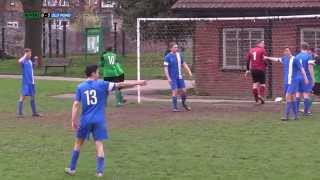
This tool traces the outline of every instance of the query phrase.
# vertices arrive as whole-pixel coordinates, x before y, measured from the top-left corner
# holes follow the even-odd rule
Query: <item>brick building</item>
[[[265,40],[268,55],[275,56],[281,56],[284,47],[288,46],[296,50],[302,41],[308,42],[311,46],[320,48],[320,19],[305,19],[283,20],[275,19],[273,20],[237,21],[218,21],[202,22],[196,23],[193,46],[195,64],[194,69],[196,76],[196,84],[199,93],[206,95],[236,97],[242,97],[250,95],[251,80],[245,80],[244,75],[246,60],[245,56],[249,48],[252,47],[257,40]],[[178,0],[176,4],[172,7],[173,11],[180,17],[246,17],[269,16],[301,15],[305,14],[317,14],[320,9],[320,0],[314,0],[245,0],[241,1],[235,0]],[[282,95],[282,67],[278,64],[269,65],[268,74],[268,92],[269,96],[278,96]]]

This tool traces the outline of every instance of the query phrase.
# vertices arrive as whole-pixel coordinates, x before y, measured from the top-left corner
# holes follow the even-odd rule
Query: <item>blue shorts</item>
[[[35,94],[35,85],[33,84],[22,84],[21,94],[24,96],[34,96]]]
[[[80,125],[77,131],[76,137],[80,139],[88,139],[90,135],[91,133],[95,141],[100,141],[108,139],[108,134],[107,129],[105,123],[101,123],[102,122],[98,123],[80,123]]]
[[[304,79],[299,79],[298,82],[298,92],[301,93],[311,93],[312,91],[313,85],[312,80],[309,80],[309,83],[307,84],[304,83]]]
[[[290,84],[285,84],[284,87],[284,92],[285,96],[287,94],[294,94],[298,92],[298,84],[297,83],[294,83]]]
[[[171,90],[174,90],[181,89],[185,88],[185,83],[183,79],[172,79],[170,86],[171,84]]]

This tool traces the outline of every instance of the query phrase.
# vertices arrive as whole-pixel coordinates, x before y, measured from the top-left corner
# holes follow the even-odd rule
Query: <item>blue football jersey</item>
[[[109,92],[115,89],[115,84],[110,82],[108,82],[101,80],[88,80],[78,85],[75,95],[75,100],[81,102],[82,106],[82,111],[80,119],[81,124],[82,123],[94,123],[99,122],[104,123],[106,119],[105,116],[105,112],[106,104]]]
[[[170,76],[170,78],[175,79],[183,79],[182,72],[182,65],[184,64],[184,60],[183,56],[179,53],[177,52],[176,54],[170,53],[167,54],[164,59],[164,66],[166,66],[168,67],[168,71]]]
[[[291,58],[287,56],[285,56],[281,58],[281,62],[283,65],[283,70],[284,84],[289,84],[289,85],[293,83],[298,81],[298,77],[300,70],[302,67],[300,61],[293,56]]]
[[[296,57],[296,59],[300,62],[304,69],[306,73],[308,80],[312,80],[310,71],[309,70],[309,64],[315,63],[314,62],[311,55],[309,53],[305,52],[300,52]],[[299,78],[303,78],[300,72],[299,74]]]
[[[25,84],[35,84],[34,74],[33,69],[33,62],[29,59],[25,58],[20,64],[21,65],[22,77],[22,83]]]

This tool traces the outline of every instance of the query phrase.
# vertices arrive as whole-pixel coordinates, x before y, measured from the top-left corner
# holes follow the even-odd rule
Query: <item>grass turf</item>
[[[84,56],[71,56],[68,58],[72,58],[72,66],[68,67],[66,73],[63,72],[63,68],[49,68],[46,75],[51,76],[56,76],[79,77],[84,77],[83,71],[84,71],[86,65],[91,64],[97,64],[99,61],[99,55],[88,55],[87,59],[86,61]],[[141,58],[141,79],[163,79],[164,75],[162,66],[163,62],[163,58],[161,53],[145,53]],[[126,56],[120,57],[125,73],[126,79],[137,79],[137,62],[135,54],[129,54]],[[16,59],[9,59],[7,60],[0,60],[0,74],[20,74],[20,68],[18,64]],[[36,75],[43,75],[45,69],[41,68],[37,68],[35,72]],[[187,59],[188,63],[191,59],[189,56]]]
[[[225,116],[220,115],[186,121],[179,119],[170,123],[166,122],[129,128],[110,128],[110,140],[106,142],[106,179],[124,180],[155,180],[159,179],[186,180],[209,180],[221,179],[230,180],[251,180],[267,179],[278,180],[289,179],[293,180],[310,179],[320,179],[320,155],[318,151],[320,144],[320,130],[319,115],[296,122],[283,123],[278,120],[279,114],[256,112],[254,113],[241,113],[241,115]],[[64,120],[70,118],[58,114],[69,113],[71,106],[71,100],[60,100],[47,97],[51,95],[73,92],[76,83],[52,81],[38,81],[38,101],[41,109],[47,116],[42,119],[34,119],[28,118],[17,121],[14,117],[16,100],[19,89],[19,81],[0,79],[2,86],[0,104],[1,111],[0,122],[0,169],[1,179],[8,180],[34,180],[81,179],[85,180],[94,179],[95,161],[95,152],[92,141],[85,145],[80,155],[78,171],[76,177],[69,177],[63,174],[63,168],[68,165],[73,139],[73,134],[69,129],[69,124],[65,124]],[[157,106],[157,103],[147,103],[140,106]],[[132,104],[127,108],[135,108],[136,105]],[[61,117],[63,120],[54,118]],[[111,107],[110,111],[115,110]]]

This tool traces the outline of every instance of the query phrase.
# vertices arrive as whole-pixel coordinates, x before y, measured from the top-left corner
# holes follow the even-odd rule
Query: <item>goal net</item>
[[[207,18],[137,18],[137,79],[160,79],[165,80],[163,69],[164,54],[169,50],[169,42],[177,42],[179,50],[183,55],[185,61],[191,68],[194,75],[195,84],[188,81],[187,86],[191,88],[199,95],[208,95],[221,98],[236,99],[241,99],[249,97],[251,92],[251,78],[246,79],[244,75],[247,60],[246,56],[250,48],[255,47],[257,41],[261,40],[265,40],[265,48],[268,56],[282,57],[284,47],[291,47],[293,55],[299,51],[300,43],[307,42],[312,48],[320,48],[320,14],[314,14],[310,15],[280,16],[258,17]],[[267,93],[268,97],[282,96],[282,65],[268,62],[267,75]],[[141,89],[138,87],[138,102],[141,102]],[[165,88],[170,89],[168,83]]]

